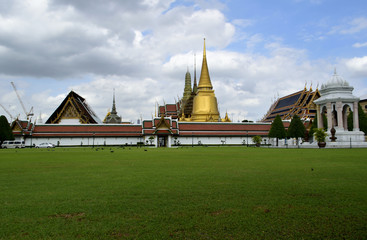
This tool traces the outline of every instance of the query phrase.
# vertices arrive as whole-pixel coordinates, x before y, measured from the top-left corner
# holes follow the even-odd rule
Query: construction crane
[[[10,122],[12,122],[14,118],[10,112],[1,104],[0,105],[9,116],[10,116],[11,120]]]
[[[30,112],[27,112],[23,102],[21,99],[16,87],[14,83],[15,82],[11,82],[11,84],[14,90],[21,105],[26,116],[26,117],[28,121],[30,117],[34,115],[33,112],[33,105],[31,108],[29,111]]]

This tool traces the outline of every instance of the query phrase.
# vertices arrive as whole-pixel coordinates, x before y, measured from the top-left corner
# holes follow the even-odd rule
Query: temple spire
[[[204,40],[203,60],[202,65],[200,79],[198,87],[198,91],[194,98],[193,103],[193,109],[191,117],[191,121],[200,122],[204,122],[213,121],[215,122],[220,121],[217,100],[214,93],[213,87],[210,80],[209,72],[207,64],[206,56],[206,52],[205,39]]]
[[[187,69],[187,71],[185,75],[185,84],[183,96],[182,100],[185,102],[186,101],[187,101],[190,96],[192,91],[191,86],[191,77],[188,66]]]
[[[117,114],[115,103],[115,89],[113,89],[113,101],[111,114]]]
[[[196,52],[194,55],[194,82],[193,91],[196,95],[197,91],[197,86],[196,71]]]
[[[116,107],[115,102],[115,89],[113,89],[113,101],[112,108],[111,112],[108,112],[103,122],[109,124],[113,124],[117,123],[117,124],[121,123],[122,120],[120,116],[117,115]]]
[[[211,89],[213,88],[210,80],[209,72],[207,64],[206,56],[206,52],[205,37],[204,39],[204,44],[203,57],[201,73],[198,88],[199,90],[203,88],[207,89]]]

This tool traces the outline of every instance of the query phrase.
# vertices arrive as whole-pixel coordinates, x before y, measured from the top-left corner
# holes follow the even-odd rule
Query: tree
[[[291,137],[296,138],[297,144],[298,146],[298,138],[302,137],[303,138],[305,134],[305,127],[303,123],[299,117],[298,115],[294,115],[291,121],[290,125],[288,129],[288,134],[287,132],[288,137]]]
[[[8,121],[6,117],[3,115],[1,115],[0,118],[0,145],[2,144],[4,140],[14,140],[14,137]]]
[[[367,134],[367,116],[364,112],[360,104],[358,104],[358,110],[359,126],[360,130]],[[353,130],[353,112],[351,111],[348,116],[347,119],[348,130],[351,131]]]
[[[325,113],[321,113],[321,115],[323,122],[324,130],[327,131],[328,127],[328,123],[326,114]],[[318,127],[320,127],[319,125]]]
[[[279,115],[277,115],[274,120],[269,131],[269,132],[268,136],[272,138],[276,138],[276,146],[278,146],[278,139],[281,138],[279,139],[285,138],[287,134],[286,133],[283,123]]]
[[[252,137],[252,141],[254,142],[257,147],[259,147],[261,143],[262,139],[261,136],[257,135]]]

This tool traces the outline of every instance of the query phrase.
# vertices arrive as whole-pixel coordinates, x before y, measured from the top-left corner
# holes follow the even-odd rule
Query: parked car
[[[4,148],[24,148],[25,146],[25,142],[20,140],[6,140],[2,143],[1,147]]]
[[[53,148],[56,146],[54,144],[50,143],[41,143],[35,146],[37,148]]]

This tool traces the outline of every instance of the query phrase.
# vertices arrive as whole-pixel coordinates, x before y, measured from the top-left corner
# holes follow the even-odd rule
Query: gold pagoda
[[[206,56],[205,37],[204,39],[204,43],[203,58],[200,78],[199,83],[197,89],[197,95],[194,97],[192,115],[190,120],[196,122],[218,122],[220,118],[218,107],[217,100],[215,96],[212,84],[210,79],[209,72],[207,64]]]

